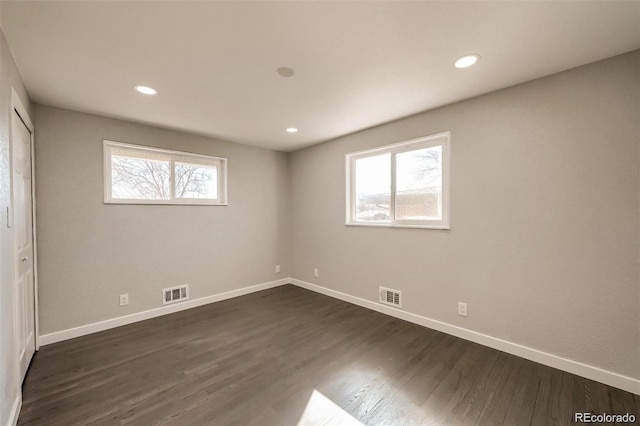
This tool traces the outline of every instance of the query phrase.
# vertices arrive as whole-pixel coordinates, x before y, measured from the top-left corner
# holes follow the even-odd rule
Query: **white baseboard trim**
[[[290,283],[303,288],[357,305],[410,322],[486,346],[564,371],[618,388],[635,394],[640,395],[640,380],[625,376],[593,366],[528,347],[467,329],[384,305],[365,299],[292,278]]]
[[[15,426],[17,425],[22,403],[22,397],[21,392],[18,392],[11,411],[8,425]]]
[[[114,318],[60,331],[39,336],[39,340],[40,346],[43,346],[113,328],[173,313],[220,301],[291,283],[289,278],[282,279],[246,287],[226,292],[161,307],[124,316]]]

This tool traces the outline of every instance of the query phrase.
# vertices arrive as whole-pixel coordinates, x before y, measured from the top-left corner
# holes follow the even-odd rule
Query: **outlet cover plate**
[[[459,302],[458,303],[458,314],[461,316],[467,317],[467,303]]]

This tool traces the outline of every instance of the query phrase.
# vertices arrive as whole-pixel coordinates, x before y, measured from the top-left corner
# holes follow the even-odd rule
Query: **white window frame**
[[[103,140],[104,172],[104,204],[135,204],[168,205],[219,205],[224,206],[228,205],[227,196],[227,159],[225,158],[179,151],[169,150],[146,146],[131,144],[108,140]],[[140,151],[144,151],[162,154],[169,156],[170,160],[170,199],[166,200],[130,199],[114,198],[112,195],[112,181],[111,156],[112,148],[122,148]],[[192,162],[205,165],[216,166],[218,173],[218,199],[212,199],[175,198],[175,162]]]
[[[436,134],[417,138],[368,150],[345,154],[346,170],[346,226],[388,227],[436,229],[450,229],[450,130]],[[436,146],[442,146],[442,220],[404,220],[395,218],[396,186],[396,154]],[[357,221],[356,216],[356,185],[355,164],[356,160],[387,153],[391,154],[391,172],[390,205],[391,219],[386,221]]]

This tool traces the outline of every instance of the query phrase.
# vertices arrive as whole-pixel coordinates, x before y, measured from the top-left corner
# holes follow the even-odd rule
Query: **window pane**
[[[218,193],[217,189],[218,185],[218,170],[217,166],[175,161],[175,184],[176,182],[175,194],[176,198],[214,199],[218,199]]]
[[[442,145],[433,147],[400,153],[396,155],[396,189],[395,218],[402,220],[442,220]]]
[[[142,152],[138,153],[132,150],[130,156],[112,152],[111,161],[112,189],[112,198],[118,199],[170,200],[170,162],[168,158],[164,159],[158,155],[146,155]]]
[[[356,206],[355,217],[357,221],[390,221],[390,203],[391,197],[390,192],[391,178],[390,163],[390,154],[389,153],[355,160],[355,198]]]

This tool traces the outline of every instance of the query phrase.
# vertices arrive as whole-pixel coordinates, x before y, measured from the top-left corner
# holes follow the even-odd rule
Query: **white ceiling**
[[[187,131],[241,143],[289,151],[494,90],[640,48],[640,1],[569,2],[324,2],[166,2],[59,2],[3,1],[1,23],[33,101],[46,104]],[[453,68],[453,61],[466,53],[478,53],[483,57],[476,66],[462,70]],[[134,84],[148,84],[160,92],[152,98],[131,90]],[[295,68],[295,77],[283,78],[275,72],[281,65]],[[286,134],[285,127],[299,127],[299,134]]]

